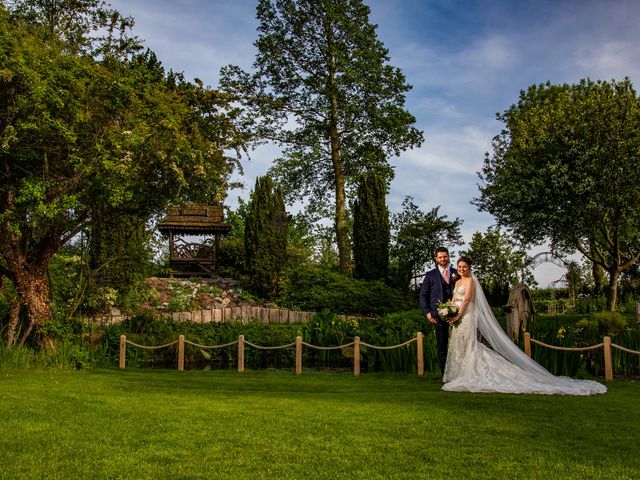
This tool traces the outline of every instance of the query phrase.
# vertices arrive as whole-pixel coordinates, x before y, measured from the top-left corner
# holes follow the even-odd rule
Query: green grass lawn
[[[640,479],[640,408],[640,383],[615,381],[604,396],[584,397],[449,393],[441,391],[437,379],[406,374],[364,374],[357,378],[348,373],[304,372],[302,376],[280,371],[214,371],[102,370],[98,371],[0,370],[0,479],[112,479],[311,478],[316,479],[361,478],[568,479]]]

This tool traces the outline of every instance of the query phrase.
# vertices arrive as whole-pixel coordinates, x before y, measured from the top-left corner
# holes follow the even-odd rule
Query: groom
[[[435,261],[437,265],[433,270],[427,272],[421,285],[419,297],[422,310],[428,321],[435,326],[439,369],[444,373],[446,361],[449,335],[449,324],[446,318],[441,319],[438,314],[438,304],[451,300],[455,281],[458,272],[450,266],[449,251],[443,247],[437,247],[435,254]]]

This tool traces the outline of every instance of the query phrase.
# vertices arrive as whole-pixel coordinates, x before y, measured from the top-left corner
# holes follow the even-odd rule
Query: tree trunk
[[[16,288],[26,308],[28,321],[39,331],[51,317],[51,311],[49,299],[49,287],[45,273],[21,272],[15,277]]]
[[[19,239],[13,238],[8,250],[3,251],[9,276],[13,282],[21,303],[25,306],[30,331],[34,327],[38,332],[51,318],[51,310],[49,292],[49,286],[47,278],[48,263],[52,255],[52,251],[46,250],[35,265],[29,263],[27,256],[21,251]],[[26,340],[23,335],[22,341]]]
[[[602,294],[604,290],[604,271],[600,265],[593,263],[592,266],[592,274],[594,281],[594,294],[598,295]]]
[[[9,322],[7,332],[6,347],[11,348],[15,343],[16,339],[16,335],[18,328],[19,318],[21,303],[17,298],[15,301],[11,302],[9,316]],[[5,297],[10,302],[10,297],[6,288],[3,288],[2,291]]]
[[[618,279],[618,270],[617,266],[609,270],[609,280],[608,303],[608,307],[611,312],[615,311],[617,307],[617,301]]]
[[[345,180],[341,156],[340,136],[338,130],[338,105],[336,92],[335,69],[335,65],[330,53],[328,60],[329,77],[328,75],[328,92],[330,103],[329,136],[331,152],[331,157],[335,180],[335,228],[340,268],[340,272],[348,275],[351,271],[351,251],[346,218],[346,205]],[[329,52],[333,50],[334,41],[332,29],[329,25],[325,25]]]
[[[337,152],[338,161],[334,159],[335,184],[336,194],[335,227],[340,267],[340,272],[346,274],[351,273],[351,251],[346,218],[346,200],[344,178],[339,160],[339,152]]]

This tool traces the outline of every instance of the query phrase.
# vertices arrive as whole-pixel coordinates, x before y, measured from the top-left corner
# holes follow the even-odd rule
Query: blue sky
[[[407,109],[417,118],[417,127],[424,131],[425,141],[421,148],[407,152],[392,160],[396,173],[388,200],[391,212],[397,212],[405,196],[410,195],[424,212],[441,205],[440,214],[463,220],[462,233],[467,242],[474,232],[483,232],[495,222],[490,215],[478,212],[470,202],[478,193],[478,175],[485,153],[491,149],[491,140],[503,127],[494,117],[517,101],[519,91],[537,83],[575,83],[584,78],[608,80],[629,77],[635,82],[640,76],[640,0],[543,0],[529,1],[507,0],[364,0],[371,9],[370,22],[378,25],[378,37],[389,50],[392,65],[402,69],[413,89],[407,96]],[[253,44],[256,38],[255,0],[110,0],[111,5],[136,20],[135,32],[169,69],[184,72],[188,79],[199,78],[209,85],[217,86],[219,67],[233,63],[249,71],[255,55]],[[250,161],[244,161],[244,191],[231,191],[226,204],[234,205],[238,196],[246,199],[257,175],[263,175],[279,152],[275,146],[265,146],[252,153]],[[562,269],[546,263],[534,272],[543,287],[563,274]],[[531,251],[545,251],[544,246]]]

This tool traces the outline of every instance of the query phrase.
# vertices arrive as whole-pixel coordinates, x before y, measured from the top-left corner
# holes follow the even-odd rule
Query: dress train
[[[443,379],[445,383],[442,388],[447,391],[518,393],[545,394],[590,395],[607,392],[606,387],[598,382],[587,380],[577,380],[566,377],[554,376],[530,358],[516,346],[501,328],[490,309],[477,279],[473,277],[476,289],[474,297],[468,305],[458,327],[451,328],[446,366]],[[454,290],[453,300],[459,307],[465,294],[465,286],[457,286]],[[491,344],[491,349],[478,339],[478,332]]]

